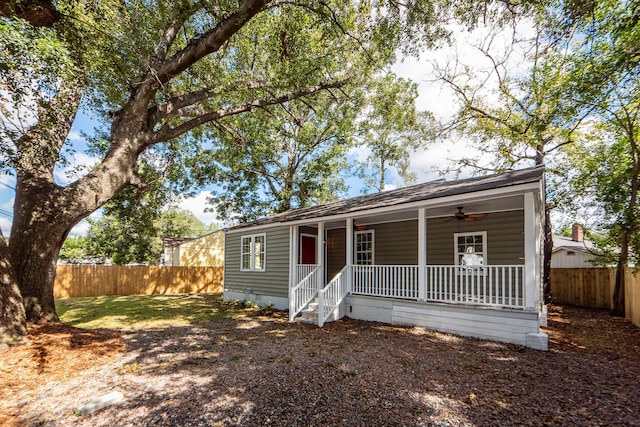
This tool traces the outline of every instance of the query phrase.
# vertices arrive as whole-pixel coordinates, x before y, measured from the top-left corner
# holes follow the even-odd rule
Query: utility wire
[[[0,181],[0,185],[2,185],[6,187],[15,191],[16,189],[16,188],[4,182]]]

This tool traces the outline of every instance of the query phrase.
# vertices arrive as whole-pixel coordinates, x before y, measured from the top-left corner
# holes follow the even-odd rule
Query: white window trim
[[[357,264],[357,256],[358,252],[357,247],[357,242],[358,240],[356,236],[360,234],[371,234],[372,247],[371,248],[371,265],[375,265],[375,229],[370,229],[372,230],[367,230],[355,231],[354,236],[354,243],[353,241],[354,249],[354,265],[367,265],[365,264]]]
[[[240,249],[240,271],[251,272],[249,271],[260,272],[264,272],[266,269],[266,233],[257,233],[259,234],[245,235],[241,236]],[[255,268],[255,257],[256,253],[255,246],[255,241],[257,237],[263,237],[263,242],[264,250],[262,251],[264,255],[261,269]],[[243,257],[246,253],[243,253],[243,242],[246,238],[251,239],[249,257],[250,255],[250,268],[243,268]]]
[[[488,259],[487,231],[473,231],[475,232],[470,232],[454,233],[454,264],[458,267],[458,272],[462,273],[468,270],[464,267],[459,265],[458,262],[458,258],[460,254],[458,250],[458,237],[475,236],[480,235],[482,236],[483,252],[483,267],[485,267],[489,264]],[[480,267],[472,267],[477,270],[478,274],[487,275],[487,269]]]

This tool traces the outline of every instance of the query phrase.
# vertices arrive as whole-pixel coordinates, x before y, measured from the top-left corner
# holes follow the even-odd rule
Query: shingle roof
[[[192,238],[175,237],[167,236],[163,236],[163,247],[176,247],[182,244],[183,243],[193,240]]]
[[[568,237],[553,235],[553,253],[561,249],[570,250],[581,252],[590,253],[590,249],[594,247],[593,243],[587,240],[581,241],[575,241]]]
[[[254,221],[241,224],[230,229],[236,229],[260,225],[280,223],[305,219],[325,217],[342,214],[359,212],[377,208],[395,206],[425,200],[517,185],[540,181],[544,173],[544,166],[510,171],[498,174],[457,180],[453,181],[437,180],[389,191],[355,197],[312,207],[290,210]]]

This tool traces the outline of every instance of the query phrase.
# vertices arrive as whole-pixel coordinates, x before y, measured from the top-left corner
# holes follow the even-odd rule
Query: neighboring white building
[[[582,227],[575,223],[572,228],[572,237],[557,236],[553,236],[553,248],[551,262],[551,268],[594,268],[593,261],[598,257],[591,252],[594,246],[592,242],[584,240]]]

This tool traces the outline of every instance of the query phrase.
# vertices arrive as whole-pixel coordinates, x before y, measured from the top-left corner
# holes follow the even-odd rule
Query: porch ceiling
[[[457,211],[459,207],[463,207],[464,212],[468,214],[475,213],[489,213],[513,210],[523,209],[524,204],[522,196],[514,196],[496,199],[486,200],[463,200],[445,205],[427,208],[426,213],[427,218],[432,218],[453,216]],[[416,208],[412,210],[399,211],[377,215],[362,216],[356,219],[358,224],[371,224],[384,222],[409,220],[418,218],[418,212]]]
[[[465,214],[478,213],[490,213],[524,209],[524,198],[520,195],[513,196],[480,200],[468,199],[446,204],[439,206],[431,206],[427,208],[426,213],[427,218],[432,218],[452,216],[458,211],[457,207],[463,207]],[[364,212],[353,216],[356,225],[364,225],[380,223],[410,220],[418,218],[418,210],[414,208],[404,210],[400,209],[393,211],[372,215],[368,215]],[[341,228],[345,226],[345,220],[325,222],[325,228]]]

